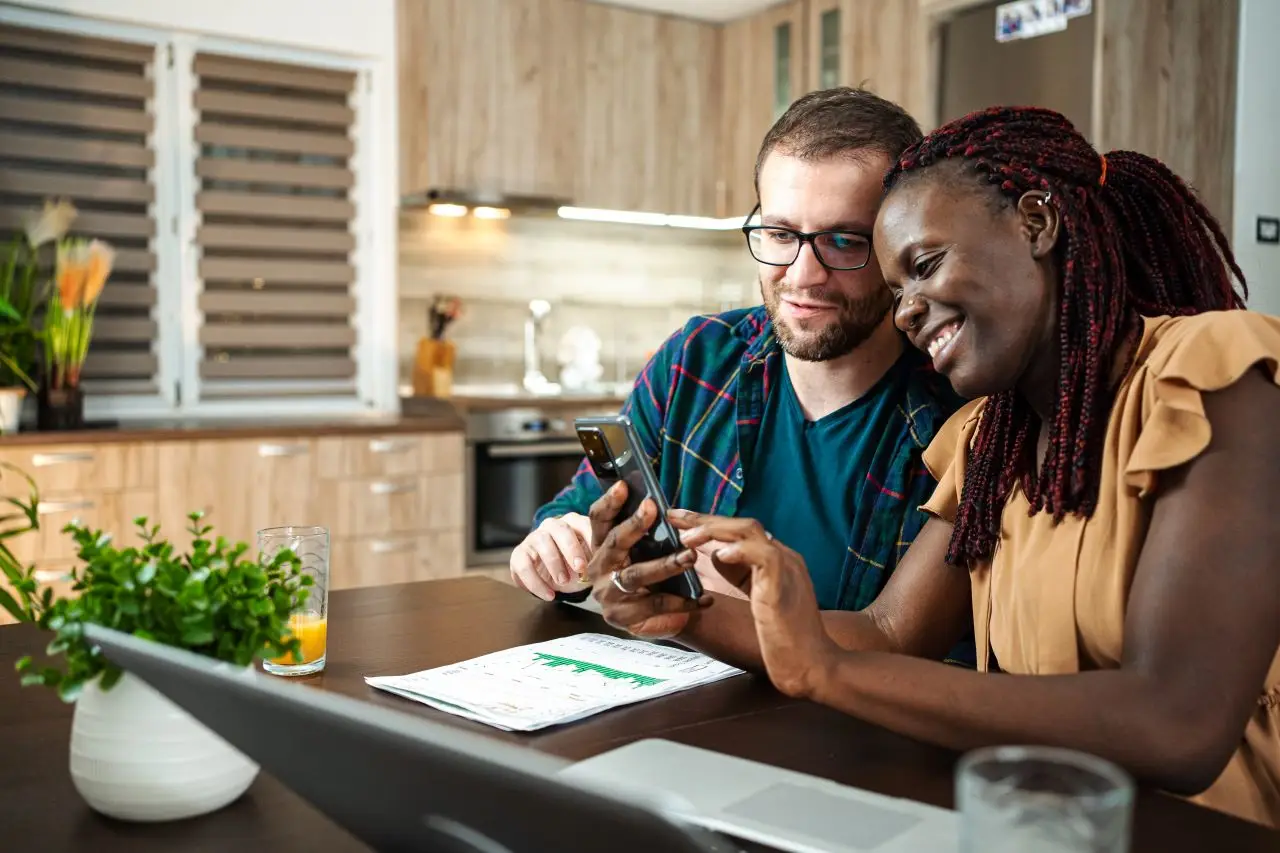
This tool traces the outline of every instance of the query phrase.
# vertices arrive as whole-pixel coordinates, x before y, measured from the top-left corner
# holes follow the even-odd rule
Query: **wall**
[[[739,231],[720,232],[558,220],[553,217],[515,217],[504,222],[443,218],[415,211],[401,214],[399,339],[401,382],[410,382],[412,358],[418,339],[426,333],[428,307],[434,293],[457,295],[464,301],[464,314],[447,332],[458,344],[457,384],[519,382],[523,374],[523,325],[531,298],[547,299],[553,306],[542,335],[543,372],[556,379],[555,355],[559,338],[570,325],[587,325],[601,337],[604,382],[631,382],[651,351],[693,314],[759,303],[754,267]]]
[[[1092,76],[1096,15],[1090,14],[1072,19],[1066,31],[1031,38],[999,43],[994,36],[996,2],[958,13],[942,27],[941,89],[940,122],[946,122],[975,110],[998,104],[1014,105],[1031,104],[1054,109],[1066,116],[1082,134],[1091,138]]]
[[[1238,88],[1234,183],[1234,224],[1233,249],[1251,289],[1250,308],[1280,315],[1280,245],[1257,243],[1256,238],[1256,218],[1260,215],[1280,218],[1280,100],[1276,85],[1280,78],[1280,54],[1275,43],[1280,36],[1280,4],[1274,0],[1241,0]]]

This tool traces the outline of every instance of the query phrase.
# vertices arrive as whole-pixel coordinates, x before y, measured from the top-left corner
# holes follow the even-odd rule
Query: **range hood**
[[[485,208],[504,210],[515,213],[537,213],[554,215],[559,208],[571,205],[571,200],[549,196],[516,194],[469,189],[445,188],[432,188],[427,190],[402,196],[400,200],[401,209],[419,209],[437,205],[454,205],[468,209]]]

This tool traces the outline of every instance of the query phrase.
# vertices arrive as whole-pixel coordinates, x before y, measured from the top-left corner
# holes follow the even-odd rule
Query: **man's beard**
[[[877,289],[873,294],[855,300],[837,292],[809,291],[806,295],[814,301],[836,306],[836,318],[815,331],[797,330],[778,316],[782,291],[779,287],[770,288],[761,280],[760,285],[763,302],[783,351],[789,355],[802,361],[819,362],[834,359],[847,354],[867,340],[878,327],[892,306],[893,296],[887,287]]]

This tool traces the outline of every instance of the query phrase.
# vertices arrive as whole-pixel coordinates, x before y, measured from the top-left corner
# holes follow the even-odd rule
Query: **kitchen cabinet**
[[[103,529],[124,545],[140,545],[132,520],[140,515],[161,526],[161,535],[183,550],[190,546],[187,513],[202,509],[215,534],[255,547],[258,528],[290,524],[327,526],[331,537],[330,570],[333,589],[458,576],[464,572],[464,446],[462,432],[318,432],[306,430],[264,437],[205,434],[190,438],[172,435],[156,441],[138,430],[136,440],[78,444],[32,444],[0,449],[0,462],[29,473],[39,488],[41,529],[12,539],[7,543],[20,562],[36,565],[39,580],[62,594],[69,589],[65,575],[76,562],[74,544],[61,528],[72,519]],[[28,486],[20,476],[7,469],[0,478],[0,496],[25,496]],[[0,612],[0,625],[13,621],[6,612]]]
[[[806,91],[835,86],[862,86],[902,106],[924,126],[932,122],[934,107],[930,100],[931,82],[931,32],[918,0],[807,0],[805,73]]]
[[[598,4],[581,4],[584,90],[581,113],[579,171],[573,199],[578,206],[708,216],[717,216],[721,197],[717,163],[719,43],[715,26],[666,16],[659,16]]]
[[[399,0],[397,8],[401,192],[412,193],[434,188],[570,197],[576,181],[582,92],[581,47],[583,17],[576,4],[562,0]]]
[[[722,88],[720,134],[721,179],[724,183],[724,216],[745,216],[755,204],[754,173],[755,161],[763,138],[771,126],[793,101],[807,90],[806,54],[808,11],[805,0],[791,0],[751,16],[725,24],[721,31]]]
[[[401,192],[413,193],[435,188],[564,198],[580,206],[711,216],[717,212],[719,38],[716,26],[575,0],[398,0]]]

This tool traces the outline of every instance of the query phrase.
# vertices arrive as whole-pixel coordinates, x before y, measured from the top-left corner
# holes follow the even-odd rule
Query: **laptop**
[[[84,633],[112,662],[149,684],[374,850],[455,853],[523,853],[527,851],[663,851],[667,853],[730,853],[741,848],[733,836],[795,853],[891,853],[908,850],[955,850],[953,813],[911,802],[886,798],[802,774],[660,740],[641,741],[576,764],[462,729],[343,696],[309,689],[196,654],[90,624]],[[299,748],[304,744],[323,744],[323,749]]]

